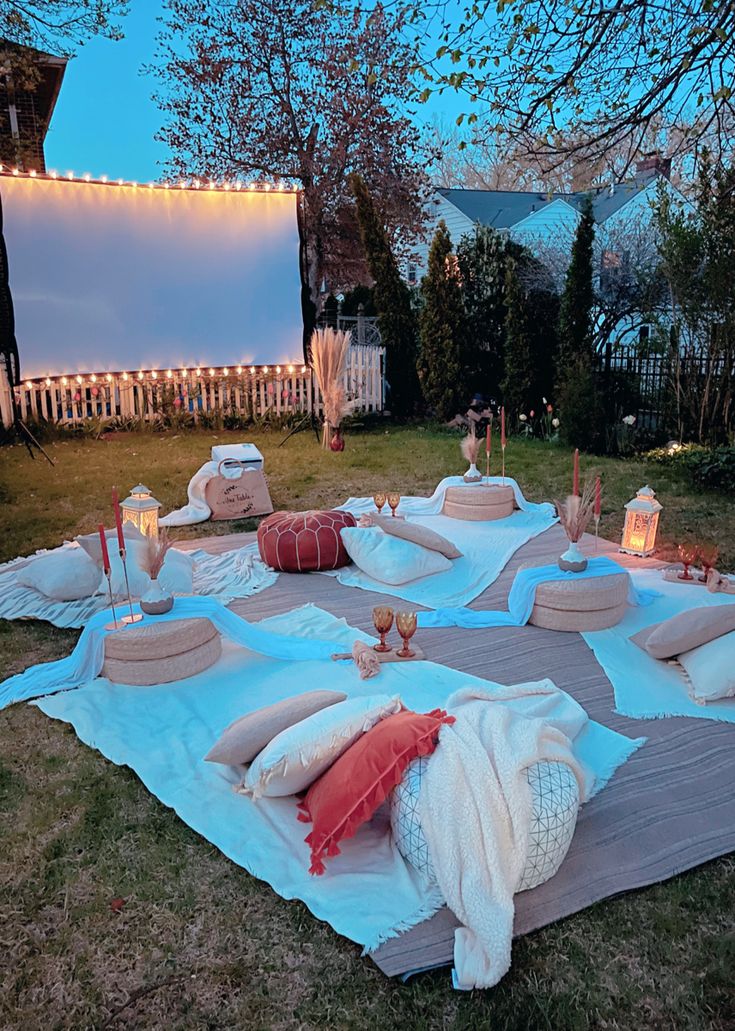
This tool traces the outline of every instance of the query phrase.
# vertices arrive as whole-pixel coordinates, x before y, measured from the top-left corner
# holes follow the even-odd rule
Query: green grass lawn
[[[386,980],[357,948],[314,919],[300,903],[283,901],[200,838],[149,794],[130,770],[114,766],[80,743],[71,730],[24,705],[0,712],[0,1028],[291,1028],[582,1029],[735,1029],[733,969],[735,962],[735,861],[730,856],[652,888],[595,905],[582,913],[515,942],[513,970],[495,990],[468,995],[452,992],[446,969],[403,984]],[[244,438],[242,434],[200,433],[175,435],[119,434],[108,440],[61,441],[48,445],[55,468],[18,447],[0,449],[0,562],[110,522],[109,491],[114,482],[122,493],[142,479],[167,509],[183,504],[189,477],[209,455],[211,443]],[[463,471],[457,438],[434,429],[380,427],[349,435],[345,454],[323,453],[311,433],[298,434],[279,450],[279,433],[248,433],[263,452],[274,505],[278,508],[322,507],[384,487],[428,493],[444,474]],[[695,492],[659,465],[583,457],[583,473],[602,475],[605,493],[602,533],[615,539],[622,528],[623,503],[649,481],[662,501],[661,536],[665,543],[706,535],[720,542],[723,570],[735,568],[735,499]],[[507,468],[533,501],[559,496],[568,490],[572,456],[560,446],[512,440],[507,450]],[[78,634],[35,623],[0,623],[3,676],[68,653]],[[182,537],[231,532],[254,524],[209,523],[179,532]],[[120,912],[110,906],[116,897],[126,900]]]

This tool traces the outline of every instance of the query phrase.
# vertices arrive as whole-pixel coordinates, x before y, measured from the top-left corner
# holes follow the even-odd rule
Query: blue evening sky
[[[131,12],[121,23],[126,38],[118,42],[95,38],[81,48],[68,65],[46,143],[47,168],[61,171],[142,181],[158,178],[167,155],[166,147],[153,139],[163,120],[151,96],[156,85],[153,77],[141,74],[141,66],[152,61],[159,26],[155,18],[161,14],[162,0],[134,0]],[[438,117],[451,122],[466,106],[459,97],[448,94],[441,98],[434,98],[422,109],[426,122]]]

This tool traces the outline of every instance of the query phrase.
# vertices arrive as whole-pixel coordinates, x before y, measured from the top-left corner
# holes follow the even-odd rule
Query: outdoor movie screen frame
[[[83,372],[280,364],[303,361],[296,191],[150,187],[3,175],[0,180],[8,269],[22,377],[33,378]]]

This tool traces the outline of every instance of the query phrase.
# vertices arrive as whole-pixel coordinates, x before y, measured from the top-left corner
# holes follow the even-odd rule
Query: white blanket
[[[450,908],[463,926],[455,931],[453,980],[456,988],[467,989],[492,987],[510,968],[515,895],[527,861],[532,809],[531,793],[525,769],[542,760],[568,763],[578,780],[581,802],[587,801],[594,782],[593,771],[574,756],[572,743],[589,722],[585,710],[549,680],[487,691],[475,686],[462,689],[448,699],[446,706],[457,722],[442,728],[439,744],[425,773],[419,801],[422,824],[439,886]]]
[[[195,562],[193,584],[194,594],[210,596],[225,605],[235,598],[248,597],[270,586],[277,578],[277,574],[261,561],[255,548],[249,546],[214,555],[200,549],[187,552]],[[37,591],[17,583],[17,572],[36,556],[17,559],[0,567],[0,618],[9,620],[27,618],[43,620],[63,628],[82,627],[97,613],[107,608],[109,601],[105,593],[74,601],[58,601],[48,598]],[[53,551],[58,552],[79,546],[69,541]],[[52,553],[42,550],[38,555]]]
[[[519,510],[505,519],[477,522],[458,520],[441,514],[447,487],[471,487],[477,484],[465,484],[462,477],[443,478],[430,498],[403,496],[397,512],[409,520],[429,527],[455,544],[462,553],[462,557],[452,561],[451,569],[397,586],[386,584],[372,578],[352,565],[328,573],[345,585],[394,596],[432,609],[461,607],[467,605],[495,581],[513,554],[528,541],[549,529],[557,520],[553,506],[547,503],[535,504],[527,501],[515,480],[505,477],[505,484],[512,487]],[[351,498],[340,507],[357,516],[376,510],[372,498]],[[484,484],[502,483],[500,476],[482,480]]]
[[[309,876],[309,850],[303,839],[308,828],[298,822],[295,798],[267,799],[256,802],[230,789],[242,779],[242,770],[203,762],[203,757],[226,726],[241,715],[317,685],[358,697],[381,692],[400,695],[407,706],[426,712],[445,703],[449,694],[468,685],[489,692],[500,689],[488,682],[430,662],[385,664],[376,680],[362,681],[354,664],[304,657],[308,645],[316,657],[334,649],[348,651],[353,640],[370,638],[320,609],[308,606],[252,626],[240,620],[254,647],[285,647],[282,634],[290,635],[290,653],[303,656],[299,664],[225,642],[222,657],[213,668],[184,681],[153,687],[130,687],[99,678],[34,703],[47,715],[71,723],[80,738],[115,763],[131,767],[152,793],[228,857],[271,885],[283,898],[298,898],[339,933],[371,949],[430,916],[441,903],[429,895],[393,845],[386,820],[378,816],[341,845],[342,854],[330,860],[324,877]],[[631,740],[591,721],[574,742],[575,756],[594,771],[597,791],[645,740]],[[187,599],[192,614],[205,600]],[[69,669],[61,669],[65,686],[71,686]],[[11,681],[0,687],[0,701],[6,694]],[[28,674],[34,681],[42,666]],[[232,614],[218,606],[223,619]],[[227,632],[237,632],[233,622]]]
[[[634,719],[646,719],[679,716],[735,722],[735,697],[700,705],[690,697],[687,682],[679,665],[655,659],[628,639],[642,629],[691,608],[732,604],[732,595],[711,593],[704,588],[685,583],[670,582],[664,579],[661,570],[631,570],[631,578],[638,591],[655,595],[652,604],[645,608],[629,608],[622,622],[608,630],[584,633],[584,637],[614,688],[616,712]]]

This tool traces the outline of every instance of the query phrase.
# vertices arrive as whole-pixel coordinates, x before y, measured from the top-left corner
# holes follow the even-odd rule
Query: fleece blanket
[[[510,968],[515,894],[522,877],[528,856],[532,809],[531,792],[525,770],[541,760],[568,764],[578,780],[581,804],[587,800],[594,780],[592,771],[573,756],[572,743],[589,721],[582,707],[548,680],[539,682],[486,691],[473,687],[464,688],[447,699],[447,708],[455,717],[455,724],[441,729],[439,744],[426,771],[419,799],[421,821],[441,891],[462,926],[455,931],[453,980],[455,987],[467,990],[494,986]]]
[[[572,573],[560,570],[557,564],[534,567],[518,570],[508,596],[508,611],[482,610],[472,610],[468,608],[444,608],[431,612],[418,613],[418,625],[423,628],[457,626],[469,629],[475,629],[508,626],[523,626],[527,623],[533,608],[536,590],[539,584],[552,580],[584,579],[627,572],[618,563],[604,556],[590,558],[586,569],[580,573]],[[638,606],[649,606],[658,595],[655,591],[637,589],[631,579],[629,583],[628,604]]]
[[[392,843],[386,819],[380,814],[345,843],[322,877],[309,876],[310,855],[294,798],[253,800],[231,790],[242,779],[242,770],[206,763],[202,759],[225,727],[239,716],[317,685],[354,696],[381,693],[400,695],[406,705],[424,712],[443,705],[449,695],[468,684],[492,693],[498,686],[431,662],[385,664],[374,680],[361,681],[355,664],[322,658],[294,660],[237,645],[229,639],[217,664],[202,674],[176,683],[145,688],[114,684],[101,677],[34,702],[46,715],[72,724],[80,739],[117,764],[131,766],[150,791],[229,858],[270,885],[284,898],[302,900],[317,918],[327,921],[338,933],[370,949],[432,915],[441,901],[430,897]],[[318,608],[308,606],[253,625],[242,621],[248,635],[256,631],[267,638],[265,644],[282,646],[284,635],[303,657],[305,646],[321,648],[321,654],[349,650],[354,640],[371,638]],[[594,791],[601,789],[616,770],[645,740],[632,740],[590,721],[573,743],[575,757],[594,772]],[[0,698],[7,697],[7,685],[0,686]],[[206,599],[186,599],[190,605]],[[263,640],[250,640],[264,649]]]
[[[732,604],[732,595],[711,593],[702,587],[665,580],[661,570],[631,570],[631,577],[637,590],[655,594],[652,604],[644,609],[629,608],[623,620],[615,627],[582,635],[613,686],[616,712],[636,720],[679,716],[735,722],[735,698],[700,705],[691,699],[682,669],[677,664],[655,659],[628,639],[639,631],[691,608],[711,605]]]
[[[249,546],[214,555],[200,549],[188,552],[195,562],[193,584],[195,594],[211,596],[224,605],[236,598],[247,597],[269,587],[277,578],[277,574],[261,561],[256,550]],[[100,594],[74,601],[57,601],[46,597],[39,592],[18,583],[16,573],[36,556],[17,559],[0,567],[0,618],[8,620],[26,618],[44,620],[58,627],[69,628],[82,627],[97,613],[107,608],[109,602],[106,595]],[[70,542],[66,543],[53,551],[58,552],[79,546]],[[39,551],[37,555],[50,554],[50,551]]]
[[[465,606],[495,581],[513,554],[523,545],[548,529],[557,521],[554,507],[547,503],[535,504],[526,500],[515,480],[505,477],[505,484],[513,488],[518,510],[505,519],[479,522],[458,520],[441,514],[447,487],[471,487],[478,484],[465,484],[462,477],[447,477],[440,482],[430,498],[403,496],[397,512],[407,519],[429,527],[455,544],[462,553],[462,557],[452,561],[452,569],[400,585],[389,585],[374,579],[352,565],[327,573],[346,585],[393,596],[433,609]],[[372,498],[351,498],[340,507],[356,516],[376,510]],[[501,484],[500,476],[482,480],[484,484]]]

